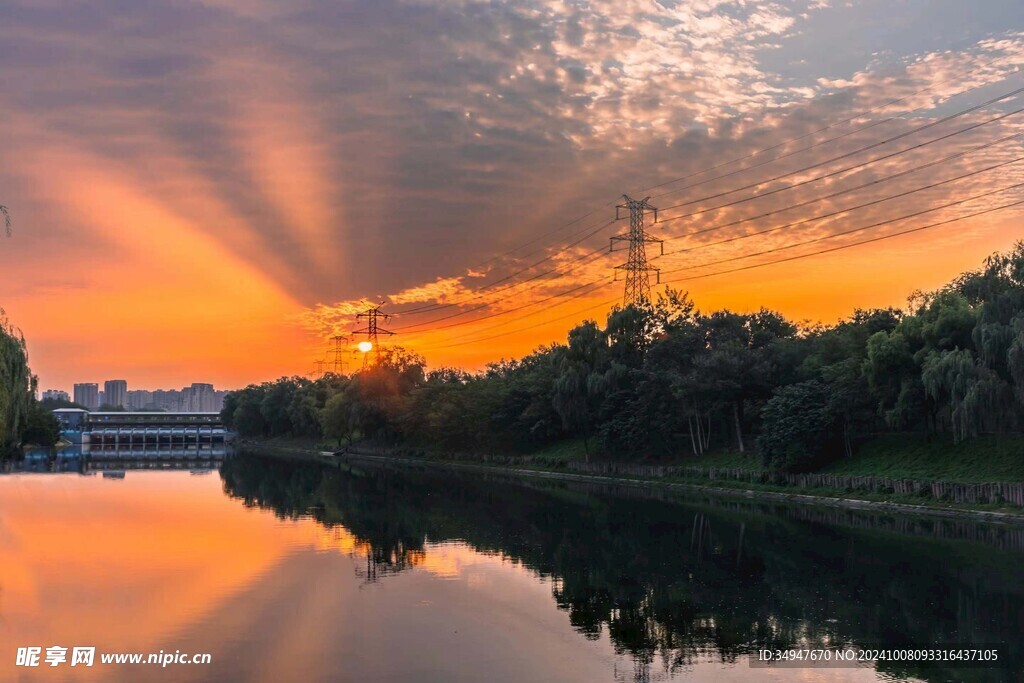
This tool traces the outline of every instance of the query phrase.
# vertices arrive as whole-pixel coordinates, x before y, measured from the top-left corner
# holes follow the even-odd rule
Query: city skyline
[[[67,399],[88,409],[95,410],[105,406],[112,406],[132,410],[147,410],[151,409],[184,411],[193,410],[202,412],[219,410],[225,397],[232,389],[216,389],[212,383],[200,382],[193,382],[178,389],[145,389],[133,388],[124,380],[104,380],[104,390],[100,390],[98,382],[74,382],[71,394],[59,389],[46,389],[41,394],[44,398],[57,392],[64,394]],[[110,387],[114,388],[115,394],[111,393]]]

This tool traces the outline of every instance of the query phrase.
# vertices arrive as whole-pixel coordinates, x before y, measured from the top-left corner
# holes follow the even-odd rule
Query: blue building
[[[78,409],[58,409],[53,412],[60,424],[63,438],[75,445],[80,446],[82,454],[97,457],[118,457],[129,454],[134,457],[178,458],[191,457],[212,451],[222,451],[234,436],[223,425],[219,412],[103,412]]]

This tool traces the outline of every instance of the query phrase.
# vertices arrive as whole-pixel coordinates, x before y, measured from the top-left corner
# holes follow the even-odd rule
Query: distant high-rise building
[[[222,409],[224,400],[229,391],[215,389],[213,384],[196,382],[179,390],[128,390],[126,380],[109,380],[104,383],[104,390],[100,391],[97,384],[91,383],[75,384],[74,394],[76,402],[91,410],[95,410],[102,405],[116,406],[135,411],[144,410],[160,410],[170,412],[218,412]]]
[[[127,392],[127,406],[129,410],[137,411],[153,409],[153,392],[146,390],[131,390]]]
[[[181,392],[176,390],[155,390],[153,393],[153,406],[158,409],[169,412],[180,412],[184,410],[182,401]]]
[[[42,400],[70,401],[70,396],[66,391],[58,390],[44,390],[41,396]]]
[[[189,387],[185,388],[182,393],[186,395],[185,410],[192,412],[214,412],[220,409],[216,404],[216,395],[213,385],[208,383],[194,383]]]
[[[126,380],[107,380],[104,384],[104,394],[103,403],[110,406],[128,408],[127,384]]]
[[[88,410],[96,410],[100,404],[100,394],[97,383],[79,383],[74,385],[74,402],[82,406]]]

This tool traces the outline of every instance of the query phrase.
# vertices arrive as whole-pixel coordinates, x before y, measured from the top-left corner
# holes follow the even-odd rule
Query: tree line
[[[398,347],[383,349],[379,364],[349,376],[329,374],[315,381],[296,376],[251,386],[228,395],[223,412],[226,424],[246,437],[309,436],[351,443],[358,439],[464,453],[528,453],[568,438],[581,439],[587,455],[627,459],[678,457],[725,449],[759,455],[769,468],[807,470],[852,453],[865,438],[886,431],[914,431],[946,436],[958,442],[986,434],[1019,434],[1024,418],[1024,242],[1010,251],[989,257],[979,269],[965,273],[937,291],[913,294],[905,308],[859,310],[836,325],[800,325],[767,308],[753,313],[699,311],[687,294],[670,289],[651,304],[612,309],[603,326],[589,320],[570,330],[565,343],[542,347],[521,359],[496,361],[478,373],[452,368],[428,369],[422,356]]]

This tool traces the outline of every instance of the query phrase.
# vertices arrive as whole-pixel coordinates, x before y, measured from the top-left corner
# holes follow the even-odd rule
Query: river
[[[989,524],[644,492],[639,489],[529,480],[431,468],[411,469],[356,462],[333,468],[244,455],[190,469],[10,472],[0,476],[0,680],[203,681],[579,681],[1014,681],[1024,667],[1024,529]],[[968,669],[888,663],[798,668],[750,666],[756,651],[796,646],[919,647],[937,644],[1002,645],[1000,666]],[[95,665],[17,666],[17,648],[95,647]],[[100,653],[209,653],[209,663],[156,665],[101,663]]]

